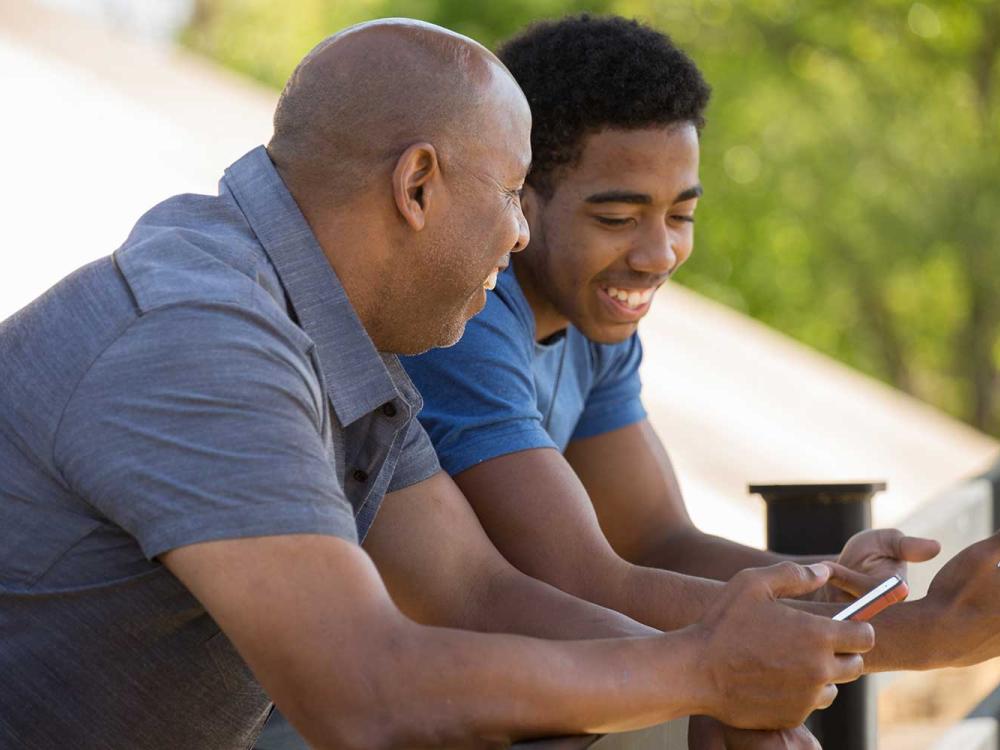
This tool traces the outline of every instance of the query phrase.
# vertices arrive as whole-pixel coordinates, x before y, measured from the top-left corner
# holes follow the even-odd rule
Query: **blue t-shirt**
[[[418,418],[432,439],[443,468],[453,476],[485,460],[530,448],[553,447],[562,452],[572,440],[598,435],[641,421],[647,415],[640,399],[641,386],[638,371],[643,352],[637,334],[618,344],[600,344],[589,340],[571,325],[554,342],[536,343],[533,314],[511,267],[501,276],[483,311],[468,323],[463,338],[453,347],[433,350],[415,357],[400,358],[425,402]]]

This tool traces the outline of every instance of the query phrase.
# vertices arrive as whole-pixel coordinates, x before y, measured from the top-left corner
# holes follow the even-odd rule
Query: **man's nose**
[[[528,223],[523,211],[519,208],[517,213],[518,223],[518,233],[517,240],[510,252],[519,252],[527,247],[530,240],[530,231]]]

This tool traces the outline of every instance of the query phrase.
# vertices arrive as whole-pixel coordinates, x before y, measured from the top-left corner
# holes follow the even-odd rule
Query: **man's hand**
[[[737,729],[725,725],[711,717],[695,716],[689,720],[688,737],[688,750],[821,750],[820,744],[810,732],[803,726],[790,729],[768,731]]]
[[[924,562],[936,556],[940,550],[940,544],[934,540],[907,536],[895,529],[864,530],[851,537],[845,545],[836,562],[856,575],[835,575],[829,583],[817,592],[816,601],[847,602],[861,596],[894,574],[906,580],[907,562]]]
[[[794,597],[812,592],[827,582],[831,570],[823,563],[805,567],[787,562],[766,568],[744,570],[733,577],[693,630],[701,633],[706,643],[699,667],[709,685],[709,704],[705,713],[735,727],[753,729],[778,729],[798,727],[813,710],[830,706],[838,692],[834,684],[853,681],[863,673],[862,654],[874,646],[874,631],[868,623],[834,621],[797,610],[776,601],[779,597]]]
[[[927,596],[913,605],[920,610],[920,617],[930,635],[930,647],[933,651],[932,663],[942,666],[969,666],[1000,655],[1000,537],[1000,532],[966,548],[953,557],[937,574],[930,585]]]

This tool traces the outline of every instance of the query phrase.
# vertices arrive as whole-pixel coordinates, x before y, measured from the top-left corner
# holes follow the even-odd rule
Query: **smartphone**
[[[832,619],[840,621],[847,620],[864,621],[869,619],[887,607],[905,599],[908,594],[908,587],[906,582],[897,576],[892,576],[884,582],[834,615]]]

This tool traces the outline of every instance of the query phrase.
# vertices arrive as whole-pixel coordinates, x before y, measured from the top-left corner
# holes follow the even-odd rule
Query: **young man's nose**
[[[640,245],[633,250],[629,257],[629,265],[635,270],[650,274],[663,275],[668,275],[673,272],[680,263],[678,255],[674,248],[674,240],[668,228],[664,226],[649,232],[643,239]]]

